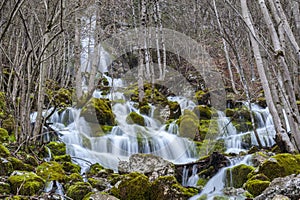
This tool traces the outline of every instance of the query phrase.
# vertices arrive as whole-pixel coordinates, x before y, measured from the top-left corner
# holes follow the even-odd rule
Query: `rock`
[[[102,194],[99,192],[95,192],[97,193],[93,193],[91,194],[86,196],[83,200],[119,200],[119,199],[113,196],[106,194]]]
[[[260,194],[268,187],[270,183],[269,181],[255,180],[248,180],[245,185],[245,189],[249,192],[254,196],[258,196]]]
[[[245,182],[246,182],[248,178],[247,179],[248,174],[254,170],[254,167],[243,164],[239,165],[238,165],[230,169],[227,169],[226,172],[226,186],[230,186],[236,188],[241,188]]]
[[[168,101],[168,105],[170,112],[168,119],[178,119],[181,115],[181,111],[180,104],[178,102]]]
[[[12,163],[8,161],[8,160],[4,158],[0,158],[0,176],[6,176],[10,175],[13,171],[13,167]]]
[[[111,189],[111,193],[122,200],[134,200],[138,199],[141,200],[145,200],[150,199],[150,183],[148,177],[143,174],[136,172],[134,172],[127,175],[124,175],[124,178],[119,182]],[[153,189],[152,192],[154,192]]]
[[[190,138],[193,140],[198,134],[199,136],[199,120],[195,113],[189,110],[185,110],[183,115],[181,116],[177,122],[177,123],[179,126],[179,133],[181,137],[185,137]]]
[[[104,99],[92,98],[87,104],[87,105],[83,107],[81,112],[80,115],[85,118],[86,121],[89,122],[93,123],[97,123],[101,125],[111,125],[109,126],[115,125],[115,117],[112,111],[111,103],[108,99]]]
[[[53,158],[54,161],[62,163],[60,162],[71,162],[71,156],[66,154],[65,155],[55,156]]]
[[[0,128],[0,142],[3,143],[8,141],[9,136],[7,130],[3,128]]]
[[[108,187],[108,183],[106,179],[102,178],[94,177],[96,178],[88,178],[88,182],[90,183],[92,187],[97,189],[98,191],[102,191],[106,189]]]
[[[299,200],[300,198],[300,174],[296,175],[292,175],[284,177],[275,178],[265,190],[258,196],[253,200],[270,200],[274,199],[276,195],[282,195],[292,200]]]
[[[40,165],[36,168],[36,173],[40,176],[46,180],[54,181],[55,180],[61,182],[65,182],[66,178],[65,172],[62,165],[54,161],[50,161],[52,162],[45,162]]]
[[[200,90],[196,92],[194,97],[198,102],[199,105],[207,105],[209,104],[209,100],[210,96],[209,92],[201,90]]]
[[[41,192],[44,187],[45,180],[36,174],[32,172],[14,171],[8,179],[8,183],[9,182],[11,187],[11,191],[13,194],[17,194],[17,193],[21,195],[32,196]]]
[[[174,176],[161,176],[152,183],[151,188],[152,193],[151,194],[151,200],[167,200],[172,199],[181,200],[185,200],[190,198],[198,193],[198,190],[194,188],[186,188],[184,187],[179,184]]]
[[[1,144],[0,145],[0,157],[4,157],[5,158],[9,156],[10,154],[9,150],[4,146]]]
[[[66,146],[65,144],[60,142],[55,142],[53,141],[49,143],[45,146],[48,147],[50,149],[51,153],[52,154],[56,156],[65,155],[66,153]],[[48,154],[47,150],[46,151]]]
[[[269,159],[263,162],[255,172],[255,174],[263,174],[265,175],[271,180],[278,177],[284,177],[292,174],[296,174],[299,173],[300,169],[300,155],[294,155],[286,153],[282,154],[278,154],[269,158]]]
[[[138,172],[147,175],[150,179],[151,182],[160,176],[172,176],[175,174],[175,170],[174,166],[171,162],[167,161],[160,157],[150,154],[134,154],[129,158],[129,162],[125,161],[120,161],[119,163],[118,170],[120,174],[124,174],[134,172]]]
[[[145,115],[149,115],[150,113],[151,108],[149,104],[148,106],[148,102],[146,105],[143,105],[139,107],[139,109],[140,113]]]
[[[200,120],[204,119],[208,120],[206,119],[211,119],[213,114],[212,110],[209,106],[203,105],[199,105],[195,107],[194,110],[193,110]]]
[[[28,164],[26,164],[22,161],[14,157],[8,157],[7,160],[11,162],[13,166],[14,171],[15,170],[24,171],[33,171],[34,169],[34,167]]]
[[[126,118],[126,122],[129,124],[137,124],[141,126],[145,126],[145,121],[144,117],[135,112],[131,112]]]
[[[254,167],[257,167],[267,160],[267,159],[270,157],[262,152],[257,152],[253,154],[252,159],[251,158]],[[248,152],[249,154],[251,153],[249,152]],[[251,149],[253,149],[252,147]]]
[[[291,199],[287,197],[282,195],[275,195],[272,200],[289,200]]]
[[[81,172],[81,168],[80,166],[75,164],[71,162],[62,162],[61,165],[63,166],[63,170],[66,172],[73,173],[79,173]]]
[[[87,175],[88,177],[97,176],[100,171],[105,170],[103,169],[105,168],[98,163],[94,163],[96,164],[92,164],[87,172]]]
[[[66,194],[66,195],[74,200],[82,200],[85,196],[86,195],[92,191],[92,188],[90,184],[85,182],[76,182],[75,184],[70,186],[67,191]]]

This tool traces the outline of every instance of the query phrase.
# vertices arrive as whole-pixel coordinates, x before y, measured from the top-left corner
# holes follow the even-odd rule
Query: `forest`
[[[0,199],[204,199],[215,200],[238,199],[300,199],[300,46],[300,0],[290,0],[145,0],[1,0],[0,5],[0,193]]]

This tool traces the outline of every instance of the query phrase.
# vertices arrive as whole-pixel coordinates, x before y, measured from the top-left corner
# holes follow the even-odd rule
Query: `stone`
[[[44,187],[45,181],[41,177],[36,174],[32,172],[16,171],[14,171],[8,179],[9,184],[10,182],[11,187],[11,191],[13,194],[17,194],[17,193],[21,195],[32,196],[41,192]]]
[[[13,171],[13,167],[12,163],[8,161],[8,160],[4,158],[0,158],[0,176],[6,176],[10,175]]]
[[[255,180],[248,180],[245,185],[245,189],[249,192],[254,196],[258,196],[260,194],[268,187],[270,183],[269,181]]]
[[[272,200],[289,200],[291,199],[283,195],[275,195]]]
[[[74,200],[82,200],[85,196],[86,195],[92,191],[92,188],[90,184],[85,182],[76,182],[75,184],[70,186],[67,191],[66,194],[66,195]]]
[[[253,200],[270,200],[274,199],[276,195],[282,195],[292,200],[299,200],[300,198],[300,174],[296,175],[294,174],[289,176],[283,177],[275,178],[265,190],[258,196]]]
[[[119,200],[119,199],[113,196],[107,194],[103,194],[99,192],[95,192],[97,193],[93,193],[86,196],[83,200]]]
[[[247,179],[248,174],[254,170],[254,167],[243,164],[242,164],[226,170],[226,186],[231,186],[235,188],[241,188],[245,182],[246,182],[248,178]]]
[[[172,176],[175,174],[175,170],[174,166],[171,162],[167,161],[162,158],[161,157],[150,154],[134,154],[129,158],[129,162],[125,161],[120,161],[119,163],[118,170],[120,174],[125,174],[133,172],[138,172],[144,174],[145,174],[149,177],[150,181],[152,181],[156,179],[160,176]]]

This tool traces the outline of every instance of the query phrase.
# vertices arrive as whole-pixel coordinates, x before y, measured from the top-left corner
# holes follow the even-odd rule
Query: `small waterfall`
[[[51,182],[47,182],[45,185],[44,192],[48,193],[52,192],[50,193],[54,193],[62,196],[64,195],[64,190],[62,184],[61,184],[57,181],[49,181]]]
[[[243,164],[250,165],[251,155],[248,155],[244,157],[244,158],[236,160],[237,159],[231,160],[231,165],[227,167],[222,168],[218,173],[209,180],[201,192],[201,193],[189,199],[192,200],[196,200],[202,196],[205,195],[207,196],[207,200],[213,200],[215,196],[224,196],[223,191],[221,190],[223,190],[225,186],[226,170],[234,167],[238,165]]]
[[[181,110],[184,111],[185,109],[192,110],[196,107],[195,101],[194,103],[192,100],[185,98],[187,97],[177,96],[171,96],[173,97],[168,97],[168,100],[171,101],[177,102],[180,106]]]
[[[187,187],[188,186],[196,186],[199,179],[199,177],[197,173],[198,173],[197,165],[193,165],[192,171],[192,175],[190,177],[188,176],[189,172],[189,167],[187,170],[186,166],[184,166],[182,180],[182,185]]]

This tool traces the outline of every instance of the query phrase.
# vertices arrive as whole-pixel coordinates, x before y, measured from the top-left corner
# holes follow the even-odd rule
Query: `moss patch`
[[[0,158],[0,176],[6,176],[10,175],[13,171],[13,167],[12,163],[8,161],[8,160],[4,158]]]
[[[50,150],[53,155],[57,156],[61,155],[65,155],[66,153],[66,145],[63,143],[57,142],[53,142],[53,141],[51,142],[46,145]]]
[[[246,182],[245,189],[251,193],[254,197],[259,195],[260,194],[268,187],[270,183],[269,181],[255,180],[251,180]]]
[[[6,147],[1,144],[0,145],[0,157],[5,157],[3,158],[10,156],[10,152],[9,151]]]
[[[145,119],[143,118],[144,117],[135,112],[131,112],[131,114],[130,112],[126,119],[126,122],[129,124],[137,124],[143,126],[145,126]]]
[[[7,130],[3,128],[0,128],[0,142],[3,143],[8,141],[9,137]]]
[[[247,179],[248,174],[254,170],[254,167],[245,165],[246,164],[242,164],[237,166],[236,166],[230,169],[227,169],[226,174],[226,186],[231,186],[237,188],[238,188],[242,187],[245,182],[246,182],[248,178]]]
[[[9,184],[4,182],[0,182],[0,194],[1,194],[5,195],[10,194],[10,185]]]
[[[91,165],[89,171],[88,169],[87,176],[89,177],[93,176],[97,176],[100,171],[104,170],[104,167],[99,164],[100,163],[96,163]]]
[[[92,191],[92,188],[90,184],[85,182],[76,182],[75,184],[70,186],[67,191],[66,194],[66,195],[74,200],[82,200],[85,196],[86,195]]]
[[[8,179],[9,182],[11,186],[11,192],[16,195],[19,190],[19,194],[23,195],[32,196],[41,192],[44,186],[45,181],[40,177],[34,173],[33,172],[29,172],[15,171]]]
[[[22,161],[14,157],[8,157],[7,160],[8,160],[12,163],[14,170],[27,171],[33,171],[34,168],[31,165],[27,164],[26,164]]]
[[[36,173],[43,178],[48,181],[56,180],[60,182],[65,182],[66,178],[65,172],[62,165],[54,161],[50,161],[52,162],[45,162],[40,165],[36,168]]]

